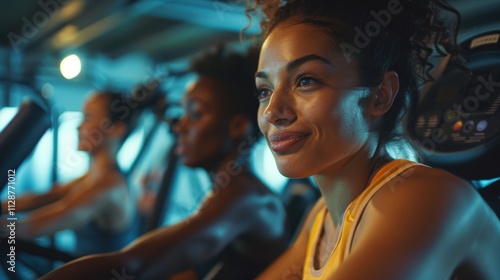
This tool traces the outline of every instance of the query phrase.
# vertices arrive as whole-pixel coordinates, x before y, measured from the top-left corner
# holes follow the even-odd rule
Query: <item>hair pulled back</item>
[[[289,24],[310,24],[323,29],[332,39],[334,48],[343,52],[347,60],[357,62],[360,86],[373,87],[379,85],[387,71],[395,71],[399,77],[400,89],[391,108],[382,118],[378,129],[381,144],[402,137],[402,120],[406,111],[418,101],[418,88],[424,83],[433,80],[430,74],[432,66],[431,55],[443,56],[451,54],[455,63],[463,64],[456,41],[461,18],[458,12],[444,0],[289,0],[285,1],[275,0],[254,0],[247,10],[247,16],[259,11],[262,17],[261,24],[263,39],[267,37],[274,28],[285,21]]]

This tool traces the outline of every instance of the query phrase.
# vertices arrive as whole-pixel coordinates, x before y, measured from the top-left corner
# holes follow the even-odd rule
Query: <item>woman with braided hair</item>
[[[494,213],[468,183],[452,174],[401,158],[392,158],[387,151],[392,147],[405,147],[410,143],[402,137],[402,121],[406,111],[416,100],[419,86],[430,79],[431,57],[434,53],[453,55],[455,64],[461,63],[456,37],[460,19],[458,12],[443,0],[344,0],[328,1],[316,0],[262,1],[256,0],[249,12],[260,11],[263,16],[263,43],[256,78],[259,101],[259,126],[272,151],[280,172],[287,177],[297,178],[312,176],[321,190],[322,196],[310,213],[294,244],[276,261],[261,274],[259,279],[286,279],[295,277],[305,279],[496,279],[500,273],[500,224]]]

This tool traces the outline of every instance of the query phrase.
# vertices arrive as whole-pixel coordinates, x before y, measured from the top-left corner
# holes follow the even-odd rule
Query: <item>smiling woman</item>
[[[443,0],[398,1],[394,0],[325,1],[319,0],[257,1],[255,6],[265,14],[262,24],[264,38],[256,78],[259,95],[259,126],[272,151],[280,172],[287,177],[313,177],[323,196],[310,213],[299,235],[291,248],[263,273],[258,279],[281,279],[291,273],[290,268],[301,263],[301,279],[453,279],[495,279],[500,272],[494,261],[500,258],[500,224],[491,210],[468,183],[449,173],[401,158],[392,158],[386,150],[389,143],[407,143],[401,135],[401,124],[406,109],[416,100],[418,84],[431,79],[427,72],[432,65],[428,60],[435,50],[429,45],[433,44],[440,55],[451,54],[456,64],[461,61],[456,44],[456,32],[458,13]]]
[[[260,96],[259,122],[261,129],[268,138],[271,149],[281,156],[276,158],[281,173],[286,176],[295,177],[306,177],[319,171],[326,164],[344,159],[368,139],[369,126],[364,120],[365,115],[364,108],[353,104],[365,103],[370,96],[369,88],[358,87],[356,68],[348,63],[340,52],[332,52],[329,38],[323,35],[323,31],[313,28],[308,25],[297,25],[290,28],[277,29],[264,43],[261,61],[273,61],[273,68],[268,68],[264,63],[257,74],[257,84]],[[313,38],[318,44],[300,45],[290,48],[283,52],[280,48],[267,48],[277,41],[292,46],[306,36]],[[298,151],[311,156],[305,158],[294,156]],[[297,121],[298,116],[302,116],[303,124],[290,126]],[[334,156],[324,152],[327,146],[334,152]],[[302,146],[309,141],[315,141],[315,145]],[[273,81],[281,77],[279,85],[275,86]],[[308,123],[318,126],[313,128],[306,127]],[[268,79],[262,79],[258,77],[263,75]],[[289,110],[292,106],[298,109]],[[299,161],[305,165],[298,165]],[[354,140],[359,142],[356,146]]]

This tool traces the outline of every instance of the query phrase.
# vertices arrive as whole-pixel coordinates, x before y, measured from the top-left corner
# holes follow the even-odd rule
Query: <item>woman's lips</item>
[[[284,153],[291,150],[306,139],[309,135],[308,133],[300,132],[279,132],[271,134],[268,138],[270,147],[274,152],[279,153]]]
[[[185,144],[179,143],[178,143],[175,148],[175,153],[178,155],[183,155],[185,154],[187,150],[187,146]]]

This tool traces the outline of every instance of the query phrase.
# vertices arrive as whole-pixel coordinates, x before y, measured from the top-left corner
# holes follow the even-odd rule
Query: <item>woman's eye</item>
[[[190,112],[189,115],[190,118],[195,120],[199,118],[200,114],[199,116],[199,113],[195,112]]]
[[[187,115],[188,118],[192,120],[196,120],[200,118],[202,114],[203,110],[199,104],[197,103],[191,103],[185,108],[184,109],[184,114]]]
[[[305,76],[303,76],[298,79],[298,86],[301,87],[307,87],[316,82],[317,80],[313,78]]]
[[[268,89],[262,88],[260,89],[258,89],[256,93],[256,97],[260,100],[267,98],[271,93],[272,92]]]

